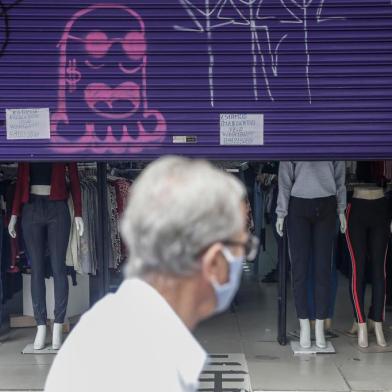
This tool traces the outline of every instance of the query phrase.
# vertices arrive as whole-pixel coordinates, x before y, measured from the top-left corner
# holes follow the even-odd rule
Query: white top
[[[142,280],[132,279],[123,282],[116,294],[107,295],[85,314],[64,343],[54,362],[46,382],[45,392],[114,391],[163,392],[192,392],[197,390],[199,377],[206,360],[206,354],[190,332],[170,306],[156,290]]]

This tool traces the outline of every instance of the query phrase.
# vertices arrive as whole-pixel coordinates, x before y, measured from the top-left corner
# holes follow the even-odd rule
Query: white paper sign
[[[263,114],[220,114],[220,145],[264,145],[264,118]]]
[[[50,139],[50,116],[48,108],[32,108],[30,109],[6,109],[6,123],[7,139],[11,140],[36,139]]]

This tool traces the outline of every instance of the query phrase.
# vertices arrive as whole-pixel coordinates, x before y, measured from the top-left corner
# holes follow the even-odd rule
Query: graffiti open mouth
[[[85,90],[84,95],[86,103],[91,110],[103,117],[113,119],[124,119],[130,116],[138,110],[140,106],[140,88],[135,82],[127,81],[113,88],[104,83],[90,83]]]

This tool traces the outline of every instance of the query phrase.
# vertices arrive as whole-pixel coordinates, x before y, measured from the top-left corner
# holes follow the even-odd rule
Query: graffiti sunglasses
[[[83,38],[72,35],[68,35],[70,39],[76,40],[84,43],[87,53],[94,58],[102,58],[108,53],[113,44],[117,43],[121,43],[124,52],[130,59],[135,61],[140,60],[146,55],[146,43],[144,33],[135,31],[127,33],[123,38],[109,38],[105,32],[97,31],[92,31]]]

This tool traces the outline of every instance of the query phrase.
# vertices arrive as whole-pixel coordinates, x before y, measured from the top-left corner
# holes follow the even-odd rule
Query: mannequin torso
[[[359,199],[370,200],[375,200],[385,197],[383,188],[374,186],[362,186],[354,188],[354,191],[353,198]]]
[[[51,191],[52,166],[53,164],[49,162],[35,162],[30,164],[30,193],[36,195],[45,196],[49,196]]]

